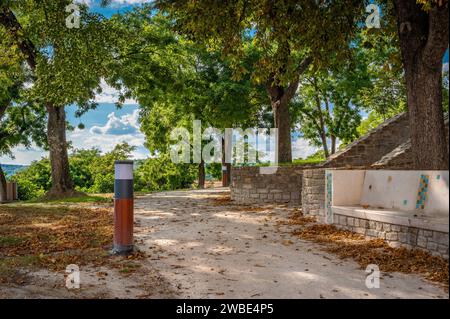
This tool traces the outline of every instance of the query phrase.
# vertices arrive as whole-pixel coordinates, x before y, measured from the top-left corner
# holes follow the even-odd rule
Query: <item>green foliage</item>
[[[13,175],[10,179],[18,183],[18,195],[19,199],[24,200],[29,200],[37,198],[43,196],[45,192],[49,190],[51,186],[51,174],[50,163],[48,159],[41,159],[40,161],[36,161],[32,162],[30,166],[25,169],[20,171]]]
[[[102,155],[98,149],[82,150],[76,150],[69,156],[70,171],[76,190],[88,193],[112,193],[114,189],[114,161],[129,159],[134,148],[126,143],[118,145],[111,151]],[[196,166],[189,164],[173,164],[168,155],[162,154],[156,158],[152,158],[138,162],[135,169],[135,190],[147,192],[151,191],[170,190],[191,187],[196,177]],[[45,194],[51,188],[51,170],[49,160],[45,158],[41,160],[33,162],[29,167],[14,174],[10,179],[18,183],[19,200],[36,200]],[[70,199],[74,202],[93,202],[102,200],[92,196]]]
[[[135,187],[137,191],[142,191],[146,192],[190,188],[196,177],[196,165],[190,164],[176,164],[172,162],[169,155],[165,154],[161,154],[156,158],[151,158],[146,160],[139,166],[135,172]]]
[[[206,177],[214,180],[221,180],[222,176],[222,164],[220,163],[213,163],[209,164],[206,164]]]
[[[114,163],[118,160],[125,160],[130,158],[131,153],[135,148],[126,143],[119,144],[111,151],[101,156],[98,149],[76,151],[69,159],[71,173],[73,178],[76,189],[86,192],[93,193],[112,193],[114,190]]]
[[[250,39],[257,49],[260,55],[253,73],[253,77],[257,83],[264,83],[272,77],[278,82],[285,84],[297,77],[297,71],[300,61],[307,55],[313,58],[313,64],[317,67],[327,66],[327,62],[333,55],[339,61],[348,58],[346,54],[349,41],[356,26],[356,21],[362,17],[364,1],[354,0],[333,1],[322,4],[312,1],[299,2],[294,0],[286,1],[258,0],[218,1],[158,0],[154,2],[156,7],[169,13],[175,22],[175,28],[195,40],[206,44],[214,50],[219,50],[232,61],[233,68],[238,76],[249,72],[242,63],[242,58],[245,54],[246,48],[246,40]]]

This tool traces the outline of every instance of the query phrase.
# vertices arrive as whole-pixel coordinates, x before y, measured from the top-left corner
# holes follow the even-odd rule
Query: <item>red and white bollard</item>
[[[134,208],[133,170],[133,161],[115,161],[115,180],[114,189],[115,193],[114,202],[114,237],[113,254],[127,254],[133,252],[133,238]]]

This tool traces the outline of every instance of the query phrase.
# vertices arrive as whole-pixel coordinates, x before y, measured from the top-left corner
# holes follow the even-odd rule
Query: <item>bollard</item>
[[[133,161],[115,161],[115,178],[114,189],[115,193],[114,202],[114,239],[113,254],[126,254],[132,252],[133,248],[133,230],[134,216],[133,212],[134,208],[133,175]]]

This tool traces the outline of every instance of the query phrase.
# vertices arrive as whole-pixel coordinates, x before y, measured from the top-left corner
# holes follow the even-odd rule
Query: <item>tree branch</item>
[[[24,32],[22,27],[14,14],[9,7],[2,7],[0,10],[0,24],[4,26],[13,36],[18,46],[21,51],[26,57],[27,62],[32,70],[34,71],[36,67],[36,49],[33,43],[27,38],[23,36]]]

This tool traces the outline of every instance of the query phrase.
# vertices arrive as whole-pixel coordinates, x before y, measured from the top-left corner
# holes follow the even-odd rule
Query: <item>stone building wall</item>
[[[380,238],[386,240],[391,246],[396,247],[403,246],[409,248],[417,248],[426,250],[435,255],[437,255],[447,259],[449,258],[449,233],[432,230],[422,229],[400,225],[391,224],[387,223],[335,214],[333,215],[334,223],[338,228],[351,231],[357,233],[373,238]]]
[[[293,166],[279,167],[274,174],[260,174],[260,167],[233,167],[231,174],[231,183],[230,187],[231,193],[231,199],[241,204],[262,203],[288,203],[294,205],[301,205],[301,196],[303,168]]]

